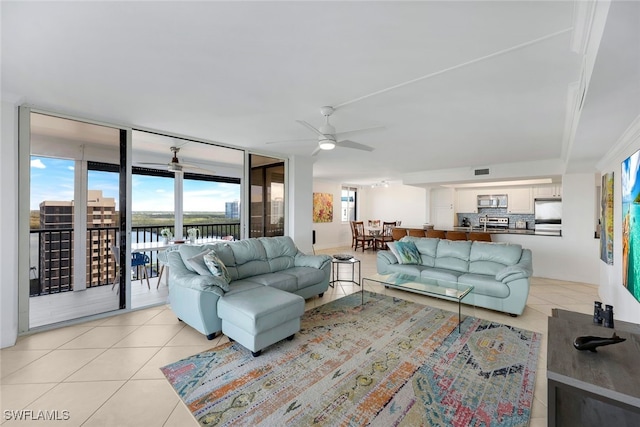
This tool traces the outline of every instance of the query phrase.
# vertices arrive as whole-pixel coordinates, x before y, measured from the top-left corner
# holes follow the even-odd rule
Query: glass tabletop
[[[392,274],[376,274],[365,277],[364,280],[376,282],[384,285],[419,293],[456,300],[459,301],[474,289],[472,285],[461,284],[440,279],[423,278],[401,273],[394,273]]]

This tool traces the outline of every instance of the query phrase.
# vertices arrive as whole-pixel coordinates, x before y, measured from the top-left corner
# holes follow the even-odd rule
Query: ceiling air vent
[[[489,169],[487,168],[483,169],[476,169],[474,170],[474,174],[475,176],[484,175],[489,175]]]

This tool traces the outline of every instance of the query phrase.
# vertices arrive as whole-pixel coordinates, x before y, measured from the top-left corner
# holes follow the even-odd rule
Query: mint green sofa
[[[508,313],[514,316],[522,314],[528,297],[532,272],[532,252],[516,244],[482,242],[478,241],[453,241],[435,238],[422,238],[406,236],[400,240],[414,242],[420,254],[421,262],[417,264],[401,264],[391,251],[379,251],[377,255],[377,270],[379,274],[402,273],[414,276],[437,279],[475,286],[472,292],[463,299],[463,303]]]
[[[178,245],[166,252],[169,271],[169,302],[172,310],[178,318],[211,339],[222,330],[222,320],[218,314],[218,301],[232,295],[240,294],[248,299],[256,298],[252,290],[264,287],[269,287],[294,294],[306,299],[318,294],[321,298],[329,286],[331,263],[331,257],[327,255],[306,255],[298,250],[291,238],[287,236],[255,238],[201,245]],[[222,278],[211,276],[201,256],[213,249],[226,267],[231,278],[227,291],[223,290]]]

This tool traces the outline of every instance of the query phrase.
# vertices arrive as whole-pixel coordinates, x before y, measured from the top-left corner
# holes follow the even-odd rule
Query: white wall
[[[614,250],[613,265],[606,264],[598,259],[599,271],[599,282],[600,286],[599,293],[604,304],[614,305],[614,318],[635,323],[640,323],[640,304],[622,284],[622,231],[621,164],[624,160],[640,148],[640,117],[638,117],[627,133],[621,137],[620,141],[600,165],[602,174],[614,172]]]
[[[362,186],[358,188],[358,201],[357,212],[358,220],[366,221],[370,219],[378,219],[382,221],[402,221],[402,225],[413,226],[420,226],[427,221],[427,190],[423,188],[390,183],[390,187],[380,187],[372,188],[368,186]],[[334,217],[332,223],[313,223],[313,229],[317,231],[315,249],[328,249],[351,245],[351,231],[349,223],[341,223],[341,194],[342,184],[337,182],[314,180],[313,187],[313,192],[332,193],[334,202]]]
[[[361,203],[359,209],[358,215],[360,220],[366,221],[370,219],[378,219],[382,221],[402,221],[402,226],[409,226],[422,227],[424,223],[428,222],[428,192],[425,188],[398,184],[390,184],[389,187],[377,187],[373,188],[365,186],[359,191]]]
[[[17,236],[18,222],[18,197],[17,178],[18,174],[17,111],[13,104],[2,100],[1,115],[2,130],[0,148],[0,158],[4,159],[0,163],[0,201],[0,233],[3,241],[0,247],[0,347],[6,347],[14,344],[17,336],[18,326],[18,278],[17,274],[18,254]]]

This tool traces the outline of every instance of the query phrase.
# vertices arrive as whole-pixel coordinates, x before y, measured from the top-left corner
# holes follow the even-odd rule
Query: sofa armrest
[[[508,283],[518,279],[527,278],[531,277],[533,273],[531,251],[527,249],[523,249],[523,253],[519,262],[516,264],[508,266],[496,273],[495,279],[504,283]]]
[[[378,263],[391,264],[398,264],[398,260],[394,254],[390,251],[386,250],[382,250],[377,252],[377,257]]]
[[[220,281],[224,282],[223,278],[207,275],[201,275],[191,271],[186,268],[178,251],[168,252],[167,257],[169,265],[169,283],[171,287],[175,286],[179,286],[207,292],[212,292],[221,297],[225,293],[221,286],[225,286]]]
[[[331,257],[327,255],[306,255],[299,251],[294,258],[294,265],[297,267],[310,267],[320,269],[322,269],[331,262]]]

